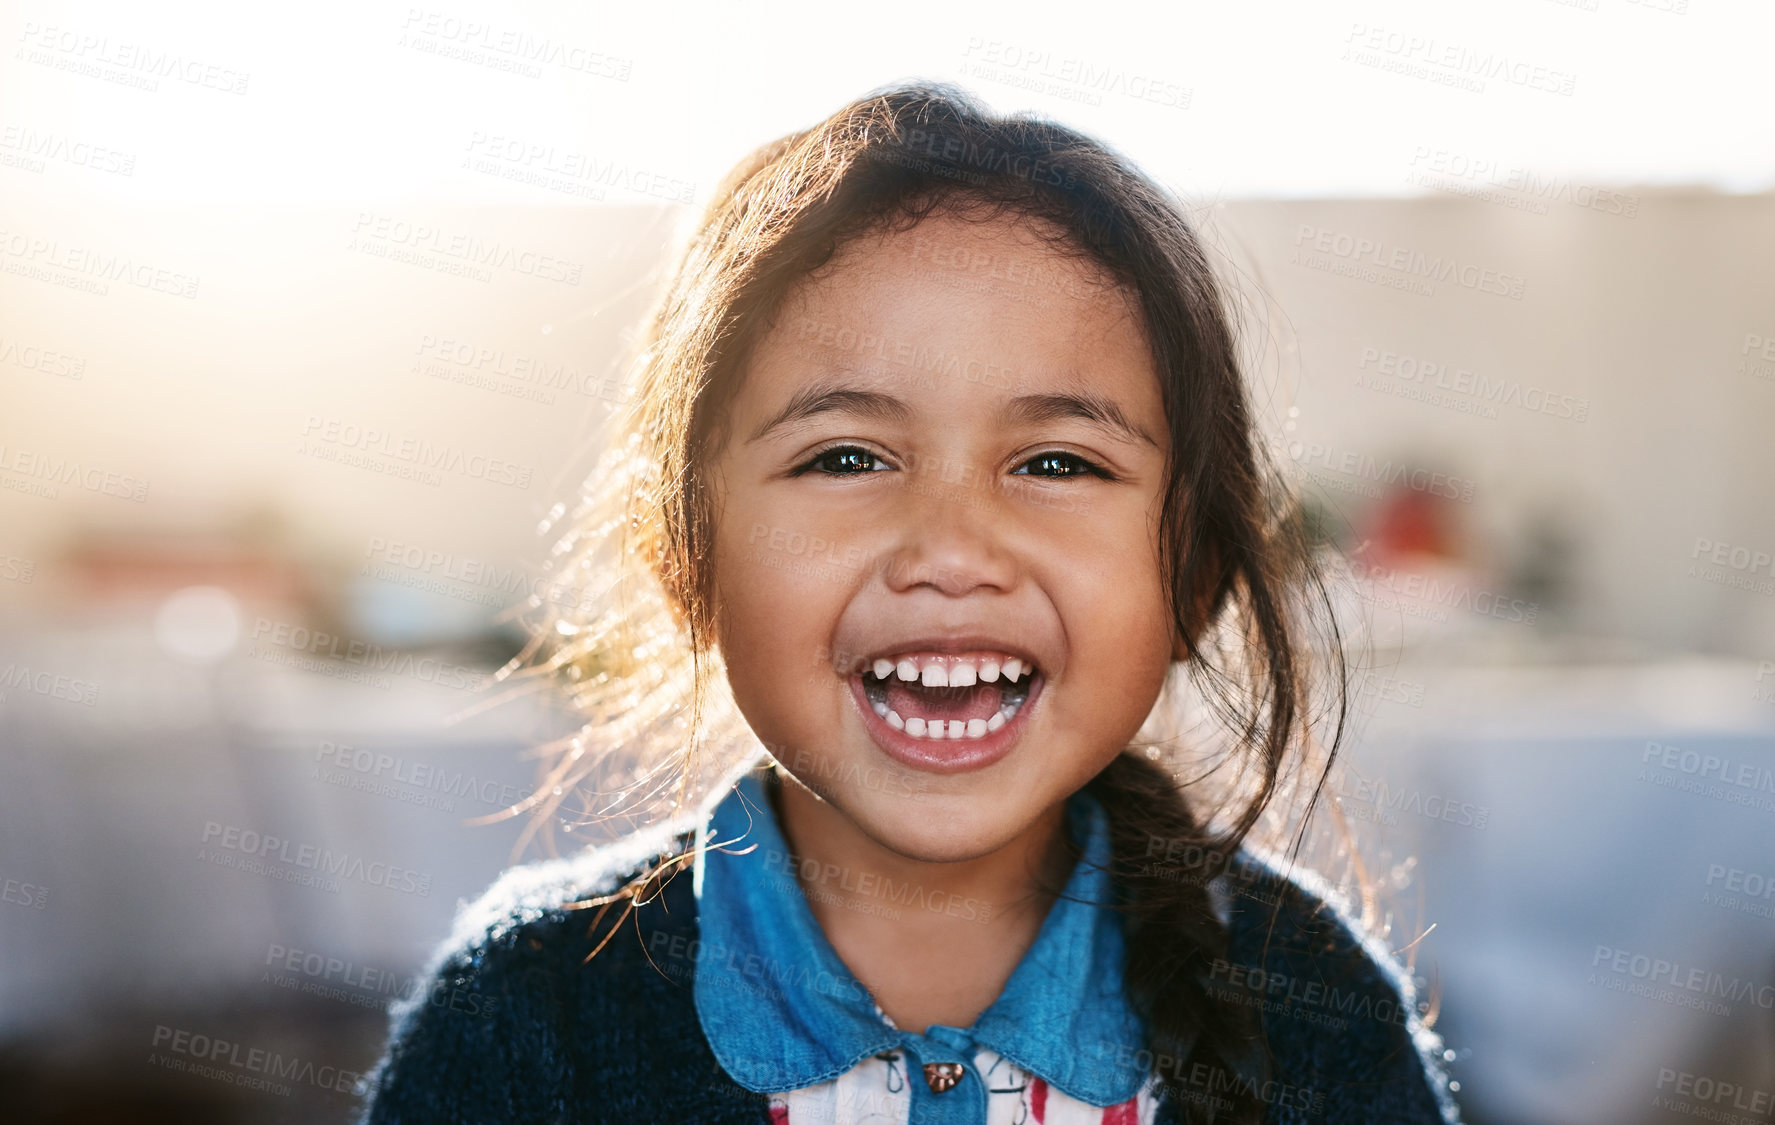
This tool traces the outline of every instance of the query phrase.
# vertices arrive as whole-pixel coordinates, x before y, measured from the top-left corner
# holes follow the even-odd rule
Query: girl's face
[[[1169,442],[1157,374],[1135,301],[1090,264],[1044,243],[1026,219],[967,220],[939,211],[907,231],[854,239],[792,293],[754,353],[733,402],[714,475],[716,629],[736,701],[756,734],[789,772],[880,845],[914,860],[955,861],[980,857],[1016,841],[1123,750],[1151,710],[1177,648],[1158,557],[1158,524]],[[964,718],[952,727],[961,738],[915,737],[875,712],[882,699],[897,718],[994,715],[1016,696],[983,681],[993,660],[1019,654],[1037,670],[1020,678],[1029,695],[1009,721],[974,739]],[[976,686],[951,703],[928,698],[926,664],[954,669],[957,656],[975,670]],[[873,677],[881,660],[894,665],[885,685]],[[900,679],[910,660],[916,683]]]

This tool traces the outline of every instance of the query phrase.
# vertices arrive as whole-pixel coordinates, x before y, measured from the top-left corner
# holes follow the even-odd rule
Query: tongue
[[[966,687],[926,687],[894,678],[887,683],[887,703],[902,719],[919,718],[926,720],[959,720],[965,722],[972,719],[988,720],[1002,707],[1002,692],[997,683],[979,683]]]

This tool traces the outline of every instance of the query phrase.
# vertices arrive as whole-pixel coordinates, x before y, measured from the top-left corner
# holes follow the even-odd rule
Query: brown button
[[[931,1063],[923,1065],[923,1069],[927,1083],[932,1092],[940,1094],[951,1089],[960,1082],[965,1072],[964,1065],[957,1063]]]

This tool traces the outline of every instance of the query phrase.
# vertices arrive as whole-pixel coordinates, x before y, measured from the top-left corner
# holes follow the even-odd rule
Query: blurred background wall
[[[1392,935],[1431,982],[1471,1122],[1663,1122],[1721,1113],[1766,1120],[1775,1090],[1775,257],[1775,137],[1754,96],[1770,17],[1752,6],[1544,1],[1432,14],[1390,4],[1045,13],[962,5],[942,29],[762,4],[661,12],[375,6],[268,17],[227,8],[15,5],[0,10],[16,38],[0,69],[0,1095],[14,1120],[342,1121],[386,1031],[385,1011],[467,899],[516,856],[518,824],[467,825],[521,800],[533,776],[524,750],[574,725],[546,699],[483,706],[522,633],[500,614],[530,593],[549,544],[537,529],[593,466],[596,424],[627,399],[626,349],[676,236],[738,154],[899,76],[950,78],[1002,109],[1033,108],[1105,137],[1184,195],[1237,296],[1265,423],[1349,566],[1344,597],[1366,636],[1356,724],[1335,802],[1373,847],[1397,904]],[[303,1080],[259,1086],[251,1068],[190,1069],[191,1043],[204,1036],[311,1062]],[[317,878],[305,857],[324,849],[363,860],[344,878]]]

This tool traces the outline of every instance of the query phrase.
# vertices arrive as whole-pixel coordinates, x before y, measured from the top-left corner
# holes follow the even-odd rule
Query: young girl
[[[366,1122],[1456,1122],[1456,1109],[1409,982],[1374,938],[1246,842],[1273,802],[1304,795],[1310,716],[1325,696],[1305,634],[1315,586],[1298,517],[1264,469],[1219,288],[1176,203],[1103,145],[1050,122],[990,116],[958,90],[922,84],[879,92],[753,154],[721,186],[664,296],[645,342],[638,395],[562,546],[564,599],[537,667],[559,675],[590,718],[538,793],[541,808],[634,829],[574,857],[514,869],[464,912],[430,969],[432,989],[396,1012],[391,1045],[369,1089]],[[1341,663],[1331,659],[1330,692],[1341,714]]]

